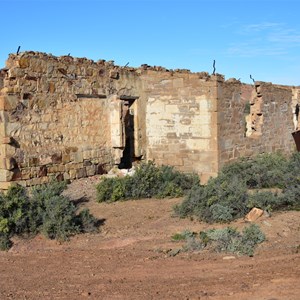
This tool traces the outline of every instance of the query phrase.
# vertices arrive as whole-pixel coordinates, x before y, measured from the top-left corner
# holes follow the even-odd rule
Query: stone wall
[[[1,120],[0,137],[2,141],[0,157],[0,182],[4,182],[1,187],[6,187],[5,182],[16,181],[27,186],[47,182],[51,176],[62,179],[74,179],[102,173],[111,168],[115,159],[111,139],[111,108],[112,98],[129,97],[137,93],[135,88],[138,84],[136,72],[130,69],[125,70],[114,66],[112,62],[98,61],[97,63],[83,58],[77,59],[67,56],[59,57],[33,52],[27,52],[20,55],[10,55],[8,61],[0,97],[0,112]]]
[[[154,160],[159,164],[173,165],[178,169],[182,171],[189,172],[193,171],[198,173],[203,181],[206,181],[208,177],[217,175],[218,169],[217,128],[216,100],[217,90],[217,76],[210,77],[205,73],[191,73],[187,72],[165,73],[154,74],[150,72],[141,79],[147,83],[148,96],[146,122],[148,144],[147,149],[148,158]]]
[[[188,70],[168,70],[164,68],[145,65],[137,68],[115,66],[113,62],[101,60],[96,62],[83,58],[75,58],[68,56],[57,57],[39,52],[25,52],[17,55],[11,54],[4,69],[0,70],[0,189],[6,189],[13,181],[28,186],[48,182],[51,177],[70,180],[104,173],[115,165],[128,168],[134,160],[153,160],[158,164],[171,165],[182,171],[199,173],[203,183],[211,176],[215,176],[223,164],[243,156],[250,156],[265,152],[281,151],[288,154],[296,150],[291,133],[298,127],[300,88],[274,85],[257,81],[254,86],[244,84],[234,79],[225,80],[222,75],[210,75],[206,73],[192,73]]]
[[[254,86],[245,87],[237,81],[232,80],[221,83],[219,87],[218,104],[218,116],[219,124],[218,128],[219,154],[220,167],[226,163],[243,156],[252,156],[261,153],[267,153],[279,151],[285,154],[289,154],[295,151],[295,145],[291,134],[294,130],[293,121],[293,104],[292,87],[280,86],[262,82],[255,82]],[[249,94],[249,87],[253,90]]]

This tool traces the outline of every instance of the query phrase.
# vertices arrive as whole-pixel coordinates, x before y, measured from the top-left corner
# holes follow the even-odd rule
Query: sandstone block
[[[13,177],[14,173],[8,170],[0,169],[0,182],[2,182],[11,181]]]
[[[15,183],[10,183],[13,184],[17,184],[21,186],[26,187],[26,181],[24,180],[21,180],[17,181],[13,182]],[[1,187],[1,182],[0,185]]]
[[[245,217],[245,221],[252,222],[254,222],[263,215],[264,211],[258,208],[252,208],[252,209]]]
[[[2,143],[5,144],[12,144],[13,142],[13,141],[12,137],[6,136],[2,138]]]
[[[2,95],[0,95],[0,110],[5,110],[5,106],[6,96]]]
[[[59,164],[58,167],[58,171],[63,173],[64,171],[65,173],[65,165],[63,164]]]
[[[62,163],[65,163],[63,164],[70,162],[71,161],[70,154],[62,154]]]
[[[51,164],[52,162],[52,160],[50,155],[41,155],[39,159],[40,159],[40,164],[43,165]]]
[[[11,187],[14,183],[12,182],[0,182],[0,190],[8,190],[10,186]]]
[[[41,184],[45,184],[49,182],[50,182],[50,180],[51,178],[47,176],[42,177],[40,178],[41,182]]]
[[[18,67],[13,67],[9,69],[8,74],[9,78],[19,77],[23,77],[25,74],[25,70]]]
[[[31,167],[37,166],[39,163],[39,159],[36,157],[30,157],[28,161],[28,166]]]
[[[38,176],[41,177],[47,176],[47,172],[48,172],[47,168],[44,164],[44,166],[41,166],[39,170]]]
[[[87,151],[83,151],[83,159],[88,159],[92,158],[91,152],[93,151],[85,150]]]
[[[16,153],[16,148],[9,144],[4,144],[0,145],[0,156],[7,157],[14,157]]]
[[[81,168],[77,170],[77,174],[76,178],[82,178],[87,176],[86,168]]]
[[[3,168],[7,170],[11,170],[10,171],[17,167],[17,163],[15,159],[11,157],[12,158],[4,158],[3,161]]]
[[[90,165],[92,166],[87,166],[86,169],[86,175],[88,176],[92,176],[96,174],[96,166],[94,165]]]
[[[50,82],[49,85],[48,92],[52,94],[55,93],[56,88],[55,87],[55,83],[54,82]]]
[[[67,172],[66,171],[63,175],[65,181],[69,181],[71,179],[69,173]]]
[[[69,175],[70,179],[75,179],[76,177],[77,172],[76,169],[70,169],[69,171]]]
[[[22,175],[21,176],[23,180],[29,179],[32,177],[30,176],[31,174],[30,170],[26,169],[22,169],[24,170],[21,170]]]
[[[62,154],[60,153],[56,153],[52,155],[51,156],[51,160],[53,164],[58,164],[62,162]]]
[[[28,68],[30,66],[30,62],[29,58],[25,57],[21,57],[18,62],[19,67],[23,69],[26,68]]]
[[[92,165],[91,161],[87,160],[84,160],[83,165],[83,166],[88,167],[86,166],[91,166]]]
[[[83,162],[83,153],[81,151],[77,151],[79,152],[74,153],[74,161],[75,163],[79,163]]]
[[[7,136],[18,136],[20,132],[21,127],[21,123],[19,122],[6,122],[5,131]]]
[[[110,70],[109,75],[110,78],[115,79],[119,79],[119,73],[115,70]]]

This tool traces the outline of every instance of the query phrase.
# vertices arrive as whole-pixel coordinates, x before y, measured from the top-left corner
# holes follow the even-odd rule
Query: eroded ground
[[[182,199],[128,201],[111,204],[99,204],[95,202],[94,185],[97,181],[97,177],[78,181],[69,186],[68,193],[72,199],[89,200],[80,204],[89,207],[93,214],[104,221],[99,234],[87,234],[74,237],[68,242],[60,244],[40,236],[28,241],[17,239],[12,249],[8,252],[0,252],[0,299],[216,299],[269,299],[300,299],[300,212],[290,212],[276,213],[269,218],[263,217],[257,222],[268,238],[257,250],[254,257],[238,257],[227,259],[232,254],[221,254],[204,251],[197,253],[181,253],[173,257],[168,254],[170,249],[178,249],[181,245],[171,241],[171,236],[186,229],[197,231],[219,226],[214,226],[191,220],[185,220],[172,217],[172,207]],[[246,225],[242,219],[230,225],[240,228]]]

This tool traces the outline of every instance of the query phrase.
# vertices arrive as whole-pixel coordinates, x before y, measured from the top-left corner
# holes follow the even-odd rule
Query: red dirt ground
[[[94,184],[98,181],[98,177],[73,182],[66,193],[74,200],[84,197],[89,201],[79,204],[83,207],[89,207],[94,216],[105,220],[99,234],[88,234],[75,236],[68,242],[61,244],[38,236],[30,240],[15,239],[13,247],[7,252],[0,252],[0,299],[212,299],[248,299],[263,300],[300,299],[300,212],[283,212],[274,214],[270,217],[263,217],[256,221],[269,239],[258,247],[253,257],[240,257],[236,255],[204,251],[196,253],[184,252],[173,257],[168,254],[170,250],[180,249],[180,244],[171,241],[171,236],[175,233],[188,229],[198,232],[213,227],[219,227],[191,220],[172,217],[172,207],[183,199],[151,200],[142,200],[122,202],[111,204],[96,204]],[[246,224],[242,219],[230,225],[241,229]]]

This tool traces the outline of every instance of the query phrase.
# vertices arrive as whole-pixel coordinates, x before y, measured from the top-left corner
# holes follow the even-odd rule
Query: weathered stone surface
[[[252,222],[254,222],[263,215],[264,211],[258,208],[252,208],[250,212],[245,216],[245,221]]]
[[[8,190],[10,186],[11,187],[14,183],[15,182],[1,182],[0,180],[0,190]]]
[[[8,170],[0,169],[0,182],[7,182],[12,180],[14,173]]]
[[[300,103],[300,92],[298,87],[279,86],[261,82],[255,83],[255,87],[243,84],[238,80],[232,79],[225,81],[223,76],[218,74],[210,76],[207,72],[193,73],[187,70],[167,70],[161,67],[144,65],[137,69],[128,67],[122,68],[101,60],[96,63],[84,58],[75,58],[67,56],[57,57],[37,52],[25,52],[20,55],[10,54],[5,71],[1,72],[0,81],[0,166],[3,181],[21,175],[20,183],[29,186],[43,182],[50,176],[59,176],[68,180],[105,173],[115,164],[119,164],[126,151],[136,159],[154,160],[158,164],[169,164],[184,172],[195,172],[199,174],[202,182],[206,182],[210,176],[215,176],[223,164],[243,156],[251,156],[258,153],[280,151],[289,155],[295,148],[290,132],[299,125],[296,116],[296,104]],[[8,172],[19,168],[21,172],[12,174]],[[7,159],[13,158],[17,164],[10,163]],[[250,112],[245,110],[246,103],[250,108]],[[132,145],[128,147],[130,138]]]
[[[12,144],[13,143],[13,139],[11,137],[7,136],[6,136],[2,138],[2,143],[5,144]]]
[[[29,67],[30,63],[29,57],[22,57],[18,60],[18,64],[20,68],[24,69]]]
[[[10,171],[17,167],[17,163],[15,159],[11,157],[12,158],[4,158],[3,161],[3,169],[10,170]]]

